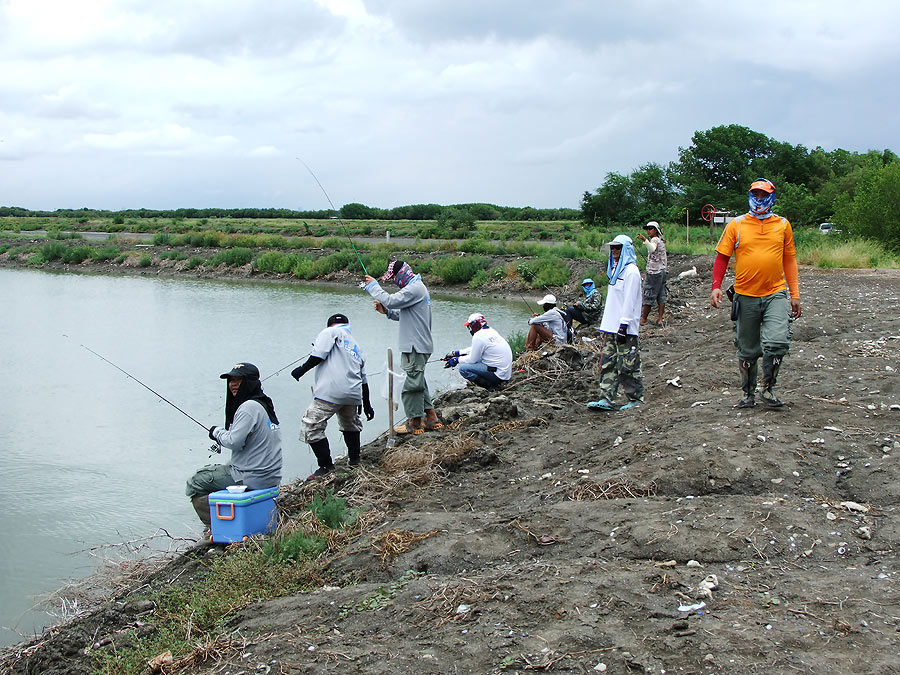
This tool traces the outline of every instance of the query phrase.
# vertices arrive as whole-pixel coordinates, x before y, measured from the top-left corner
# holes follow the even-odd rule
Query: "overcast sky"
[[[644,163],[673,161],[694,131],[736,122],[784,142],[833,150],[900,149],[900,88],[898,84],[900,4],[891,0],[736,2],[637,0],[613,3],[585,0],[0,0],[0,205],[42,209],[73,208],[282,207],[296,209],[328,208],[327,200],[297,157],[311,166],[336,206],[355,201],[382,208],[415,203],[488,202],[510,206],[578,207],[582,194],[600,187],[607,172],[629,173]]]

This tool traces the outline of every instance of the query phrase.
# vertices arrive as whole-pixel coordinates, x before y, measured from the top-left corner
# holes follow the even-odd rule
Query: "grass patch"
[[[242,266],[251,262],[253,258],[253,251],[248,248],[239,247],[235,248],[227,249],[221,251],[212,257],[209,261],[210,266],[217,266],[224,263],[229,266]]]
[[[152,263],[152,257],[146,253],[141,255],[138,261],[138,267],[144,268],[149,267]]]
[[[512,350],[514,360],[526,351],[525,345],[526,341],[526,337],[524,333],[520,332],[517,332],[510,335],[506,338]]]
[[[346,500],[335,496],[330,489],[324,496],[317,494],[306,508],[320,521],[332,529],[337,529],[354,523],[358,516],[357,512],[348,508]]]
[[[817,235],[819,240],[828,239],[830,241],[817,241],[801,244],[798,251],[798,261],[802,264],[825,268],[900,268],[900,258],[886,249],[877,241],[858,239],[840,240],[832,235]]]

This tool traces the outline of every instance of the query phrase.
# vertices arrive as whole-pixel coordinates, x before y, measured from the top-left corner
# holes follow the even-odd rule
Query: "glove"
[[[454,357],[458,357],[460,356],[460,352],[458,350],[454,350],[447,353],[443,358],[443,360],[447,361],[453,358]]]
[[[210,439],[217,442],[217,440],[214,434],[215,431],[217,427],[215,426],[211,426],[209,430],[209,434],[208,434]]]
[[[444,368],[452,368],[457,366],[459,362],[459,358],[455,356],[446,360],[446,362]]]
[[[300,378],[305,372],[302,365],[292,370],[290,374],[295,380],[299,381]]]
[[[627,324],[621,324],[618,331],[616,335],[616,344],[620,345],[624,345],[627,341]]]
[[[363,405],[364,413],[367,421],[371,421],[375,416],[375,412],[371,405]]]

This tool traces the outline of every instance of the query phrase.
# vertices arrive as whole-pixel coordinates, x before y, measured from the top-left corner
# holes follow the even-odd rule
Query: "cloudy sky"
[[[694,132],[722,124],[739,123],[781,141],[834,150],[900,149],[900,89],[897,85],[900,3],[888,0],[734,3],[717,0],[631,0],[626,3],[567,0],[0,0],[0,204],[37,209],[75,208],[280,207],[299,209],[328,208],[327,200],[297,157],[311,167],[337,206],[354,201],[382,208],[415,203],[488,202],[511,206],[577,207],[584,191],[596,189],[609,171],[627,173],[645,163],[673,161]]]

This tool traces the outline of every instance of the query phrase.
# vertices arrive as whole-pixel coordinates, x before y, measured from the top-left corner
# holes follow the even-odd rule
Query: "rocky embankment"
[[[389,450],[383,438],[364,448],[362,469],[285,489],[284,509],[330,487],[354,504],[369,504],[378,518],[322,570],[328,584],[311,591],[243,607],[227,622],[229,640],[175,661],[181,672],[252,673],[523,673],[529,671],[635,673],[900,673],[900,521],[900,321],[892,309],[900,299],[900,275],[877,272],[800,271],[805,305],[778,388],[787,405],[778,411],[733,408],[740,395],[727,311],[708,308],[709,279],[701,276],[672,282],[672,316],[666,326],[648,326],[641,340],[646,404],[624,413],[602,413],[584,408],[595,392],[597,354],[595,341],[520,358],[514,381],[499,395],[468,389],[449,393],[438,402],[447,430],[405,439]],[[154,607],[138,606],[125,590],[94,611],[8,653],[2,664],[7,673],[80,673],[92,670],[85,648],[110,635],[104,650],[153,627]],[[186,584],[208,563],[201,547],[171,562],[156,577]]]

